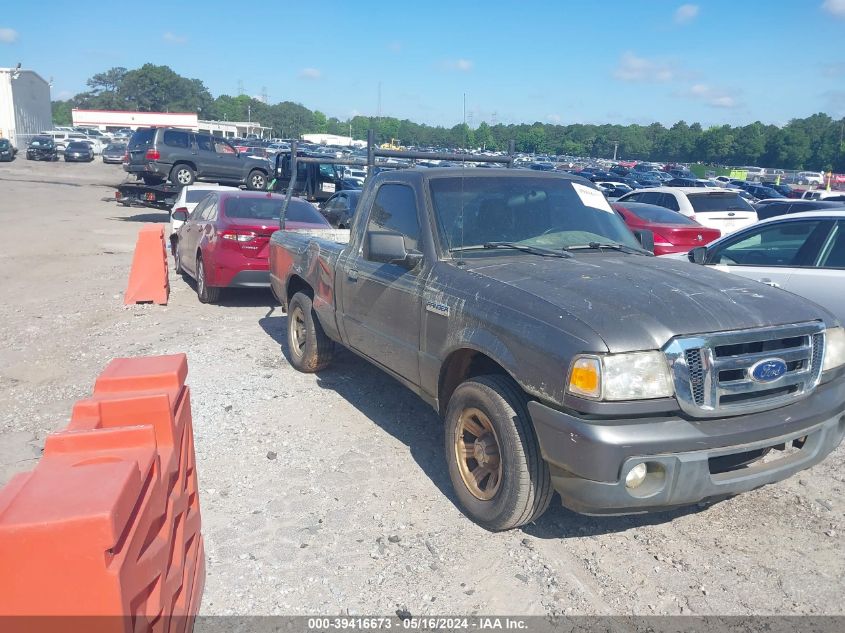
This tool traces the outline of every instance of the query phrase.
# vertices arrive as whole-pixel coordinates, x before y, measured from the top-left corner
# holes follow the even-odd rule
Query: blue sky
[[[135,68],[147,62],[169,65],[180,74],[201,79],[213,95],[245,93],[259,97],[265,89],[270,101],[292,100],[342,119],[355,114],[374,115],[380,113],[448,127],[461,121],[464,92],[471,126],[482,122],[636,123],[698,121],[705,125],[758,121],[779,124],[823,110],[837,118],[845,115],[845,0],[701,0],[691,3],[664,0],[484,1],[369,2],[239,2],[211,0],[177,3],[152,0],[134,1],[7,1],[0,16],[0,67],[21,64],[53,80],[53,98],[63,98],[84,90],[87,77],[113,66]]]

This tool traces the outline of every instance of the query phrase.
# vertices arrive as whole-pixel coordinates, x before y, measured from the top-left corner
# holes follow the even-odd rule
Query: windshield
[[[658,224],[691,225],[697,225],[696,222],[676,211],[655,205],[648,205],[642,204],[630,203],[621,205],[621,206],[641,219]]]
[[[274,197],[234,196],[226,199],[224,213],[228,218],[266,220],[279,220],[283,203],[283,197]],[[321,214],[309,203],[299,200],[291,200],[287,210],[286,221],[316,224],[322,226],[329,226]]]
[[[51,138],[45,137],[36,137],[31,140],[30,146],[35,147],[43,147],[47,148],[51,147],[53,143]]]
[[[86,143],[80,142],[72,142],[68,144],[67,149],[72,150],[82,151],[86,151],[90,148]]]
[[[689,194],[688,198],[695,212],[724,211],[732,210],[747,211],[754,211],[753,207],[737,193],[729,192],[723,193]]]
[[[4,139],[0,139],[0,149],[8,149],[10,145],[8,140]]]
[[[430,183],[431,196],[441,239],[448,250],[470,247],[480,247],[489,242],[509,242],[552,249],[559,249],[592,242],[613,243],[639,248],[639,244],[621,219],[612,210],[601,192],[593,187],[561,178],[520,177],[507,178],[471,177],[448,177],[432,179]]]
[[[138,128],[132,136],[129,143],[129,147],[130,149],[148,146],[153,143],[155,135],[155,129],[151,128]]]

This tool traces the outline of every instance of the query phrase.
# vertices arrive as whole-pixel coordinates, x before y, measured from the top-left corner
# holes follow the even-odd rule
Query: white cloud
[[[163,34],[163,41],[173,44],[184,44],[187,42],[188,38],[184,36],[180,36],[168,31]]]
[[[821,67],[821,74],[826,77],[833,78],[837,78],[845,75],[845,62],[833,62],[831,63],[823,64]]]
[[[826,111],[835,117],[845,116],[845,91],[833,90],[823,92],[822,96],[825,100],[826,104]]]
[[[679,93],[682,96],[702,101],[712,107],[730,109],[738,108],[740,104],[736,94],[732,91],[724,88],[721,88],[702,83],[698,83]]]
[[[618,65],[612,74],[616,79],[628,82],[668,82],[676,78],[676,70],[668,62],[640,57],[629,50],[622,54]]]
[[[322,78],[322,72],[318,69],[310,67],[302,69],[299,73],[299,78],[309,80],[318,80]]]
[[[700,9],[699,5],[691,4],[683,4],[674,12],[674,20],[676,24],[687,24],[693,21],[698,16]]]
[[[562,120],[561,116],[557,114],[549,114],[546,116],[546,120],[554,124],[560,124]]]
[[[824,0],[821,6],[821,9],[839,18],[845,18],[845,0]]]
[[[443,67],[448,70],[452,70],[462,72],[468,72],[472,70],[474,66],[474,61],[462,58],[444,61]]]
[[[15,42],[18,37],[18,33],[13,29],[5,27],[0,27],[0,42],[10,44]]]

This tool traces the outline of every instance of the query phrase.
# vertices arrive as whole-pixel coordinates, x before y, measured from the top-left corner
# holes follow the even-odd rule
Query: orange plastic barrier
[[[97,379],[92,397],[76,403],[69,426],[47,438],[43,457],[32,472],[18,474],[0,493],[0,616],[65,616],[61,618],[38,618],[36,627],[29,618],[0,618],[0,629],[25,631],[155,631],[180,633],[190,630],[199,607],[205,579],[204,551],[197,484],[189,388],[185,385],[187,358],[179,355],[113,360]],[[76,620],[67,616],[106,616]]]
[[[164,229],[163,225],[149,225],[142,228],[139,232],[123,304],[128,305],[143,302],[152,302],[157,304],[166,305],[169,297],[169,286],[167,256],[165,248]]]

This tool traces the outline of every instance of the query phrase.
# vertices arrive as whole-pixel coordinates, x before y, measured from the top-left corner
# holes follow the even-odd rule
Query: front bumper
[[[772,411],[720,419],[688,419],[673,415],[658,418],[606,419],[593,420],[583,419],[532,401],[529,408],[544,459],[549,463],[554,487],[559,492],[566,507],[585,514],[629,514],[669,508],[733,495],[784,479],[821,461],[840,444],[845,434],[845,376],[841,376],[821,385],[808,398]],[[742,461],[743,454],[752,457],[755,451],[779,447],[790,448],[797,439],[801,446],[778,459],[760,461],[724,470],[724,460]],[[625,476],[636,464],[649,462],[650,477],[641,487],[630,490],[625,486]]]

